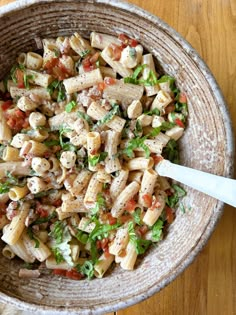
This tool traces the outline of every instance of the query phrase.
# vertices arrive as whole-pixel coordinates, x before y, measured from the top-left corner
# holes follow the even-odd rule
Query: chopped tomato
[[[120,223],[122,223],[122,224],[130,220],[131,218],[131,216],[129,215],[122,215],[119,219]]]
[[[12,100],[8,100],[4,102],[4,104],[3,102],[1,106],[3,111],[5,111],[10,108],[13,103]]]
[[[17,118],[25,118],[25,113],[19,109],[17,109],[14,113]]]
[[[142,197],[142,198],[145,203],[147,207],[151,207],[152,205],[152,195],[150,194],[144,194]]]
[[[136,206],[136,201],[134,199],[130,199],[126,204],[125,209],[126,210],[130,212],[134,211]]]
[[[78,272],[76,271],[78,270],[73,269],[71,270],[67,270],[65,276],[68,278],[75,280],[81,280],[83,277],[83,275]]]
[[[51,204],[56,207],[60,207],[62,203],[62,200],[60,199],[56,200]]]
[[[106,77],[104,80],[105,85],[112,85],[116,83],[116,79],[110,77]]]
[[[128,44],[129,38],[128,36],[123,33],[122,33],[118,35],[118,39],[124,43]]]
[[[24,81],[24,72],[22,70],[18,69],[16,69],[15,74],[17,82],[17,87],[20,88],[25,88]]]
[[[128,46],[128,45],[132,47],[136,47],[138,44],[137,40],[130,38],[126,35],[124,34],[119,34],[118,38],[122,43],[123,45]]]
[[[48,217],[48,211],[46,210],[41,206],[37,207],[37,211],[36,209],[37,214],[39,214],[39,216],[43,218]]]
[[[179,102],[182,103],[187,103],[187,99],[186,94],[182,93],[181,93],[179,97]]]
[[[150,210],[154,210],[162,205],[160,203],[158,199],[158,198],[155,198],[151,206]]]
[[[90,62],[92,64],[96,63],[99,58],[100,54],[101,53],[97,52],[91,57],[90,58],[89,60]]]
[[[53,272],[54,275],[66,276],[66,274],[67,270],[59,269],[54,269]]]
[[[154,163],[155,165],[159,163],[159,162],[163,160],[163,157],[159,155],[153,154],[151,154],[152,159],[153,157]]]
[[[138,44],[137,40],[133,39],[130,39],[129,41],[129,45],[134,48],[134,46],[135,48]]]
[[[99,91],[103,91],[104,90],[106,86],[104,82],[99,82],[101,83],[98,83],[97,87]]]
[[[117,218],[115,218],[109,213],[107,217],[110,225],[113,225],[117,223]]]
[[[105,259],[106,258],[108,258],[112,255],[109,253],[109,249],[108,246],[104,252]]]
[[[7,120],[7,124],[11,129],[15,129],[16,123],[16,119],[12,117],[11,117]]]
[[[179,127],[184,128],[185,127],[183,122],[178,118],[177,119],[176,117],[175,122]]]
[[[113,43],[109,45],[109,51],[111,52],[112,58],[112,59],[116,61],[120,60],[121,57],[122,47],[117,45]]]
[[[140,233],[141,236],[145,234],[146,234],[146,233],[148,230],[148,226],[146,225],[144,225],[140,227],[139,228],[137,232]]]
[[[167,222],[170,224],[172,223],[174,219],[174,215],[173,211],[170,207],[166,206],[165,209]]]
[[[51,59],[47,61],[44,65],[44,69],[47,70],[51,70],[56,66],[58,65],[59,59],[60,58],[51,58]]]
[[[106,248],[108,247],[109,239],[108,238],[105,238],[101,240],[101,247],[104,251],[105,249]]]

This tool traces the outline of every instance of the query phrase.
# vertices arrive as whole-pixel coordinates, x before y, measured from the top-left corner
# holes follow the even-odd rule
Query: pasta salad
[[[157,71],[152,54],[144,52],[143,46],[123,33],[116,37],[110,35],[92,32],[88,41],[76,33],[68,37],[59,37],[55,39],[43,39],[40,52],[29,52],[20,54],[10,72],[0,84],[0,228],[5,246],[2,251],[3,256],[11,259],[16,256],[26,262],[19,272],[19,277],[38,277],[43,265],[52,270],[54,274],[63,275],[73,279],[101,277],[110,269],[114,262],[126,270],[132,270],[139,255],[144,254],[151,245],[160,241],[169,224],[174,220],[176,204],[186,194],[182,188],[157,174],[154,167],[163,157],[178,164],[177,140],[182,136],[185,128],[187,113],[187,100],[185,95],[179,91],[172,76],[160,75]]]

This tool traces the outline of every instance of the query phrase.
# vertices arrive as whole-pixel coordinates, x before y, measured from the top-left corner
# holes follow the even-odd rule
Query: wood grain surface
[[[192,264],[179,277],[163,290],[147,300],[132,307],[117,312],[118,315],[236,315],[236,252],[235,248],[236,240],[236,209],[225,205],[225,212],[210,240],[204,249]],[[234,128],[236,128],[236,0],[129,0],[128,2],[135,4],[158,16],[179,32],[183,37],[187,39],[203,58],[213,73],[221,88],[228,105]],[[11,306],[0,305],[0,315],[27,315],[31,313],[14,310]],[[12,1],[6,0],[0,0],[0,6]]]

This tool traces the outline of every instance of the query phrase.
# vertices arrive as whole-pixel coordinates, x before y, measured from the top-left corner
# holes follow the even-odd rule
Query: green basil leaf
[[[35,243],[35,248],[39,248],[40,247],[40,243],[38,239],[36,238],[35,237],[32,230],[32,227],[28,227],[27,229],[27,233],[31,240],[33,240]]]
[[[88,260],[87,262],[86,260],[82,266],[77,266],[78,273],[79,272],[83,274],[89,278],[87,279],[92,279],[94,275],[94,265],[92,261]]]
[[[90,115],[89,117],[86,113],[79,111],[77,113],[80,118],[86,120],[91,128],[93,126],[93,122],[91,118],[90,119]]]
[[[93,129],[95,129],[95,128],[105,124],[110,121],[114,118],[114,116],[118,114],[120,110],[119,107],[119,105],[115,105],[101,120],[97,121],[98,122],[94,125]]]
[[[154,242],[158,242],[161,238],[164,223],[163,220],[159,219],[158,219],[154,225],[153,224],[151,231],[152,229],[152,241]]]
[[[68,113],[70,113],[77,105],[75,101],[73,99],[72,101],[68,103],[65,107],[65,111]]]

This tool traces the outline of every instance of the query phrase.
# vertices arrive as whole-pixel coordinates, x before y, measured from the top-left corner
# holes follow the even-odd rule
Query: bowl
[[[21,0],[0,9],[0,24],[5,26],[0,30],[0,73],[1,79],[14,62],[15,58],[20,52],[33,50],[37,49],[37,40],[41,38],[68,35],[77,31],[87,38],[92,30],[109,34],[125,33],[131,37],[137,38],[143,45],[147,51],[151,52],[157,59],[159,69],[176,78],[178,87],[187,94],[189,109],[188,127],[180,143],[181,155],[181,164],[204,171],[228,177],[232,176],[233,160],[233,139],[229,115],[219,88],[209,70],[193,48],[175,31],[158,18],[133,5],[121,1],[109,0],[79,0],[57,1]],[[187,213],[182,213],[178,208],[176,218],[168,232],[167,236],[140,261],[133,272],[122,271],[118,266],[113,272],[102,279],[75,281],[64,278],[54,277],[49,274],[40,278],[31,280],[19,279],[17,261],[8,261],[4,258],[0,257],[0,300],[26,310],[37,311],[42,311],[46,314],[100,314],[120,309],[141,301],[147,298],[167,285],[189,265],[206,243],[223,211],[223,203],[194,190],[187,188],[187,196],[184,201],[188,209]]]

